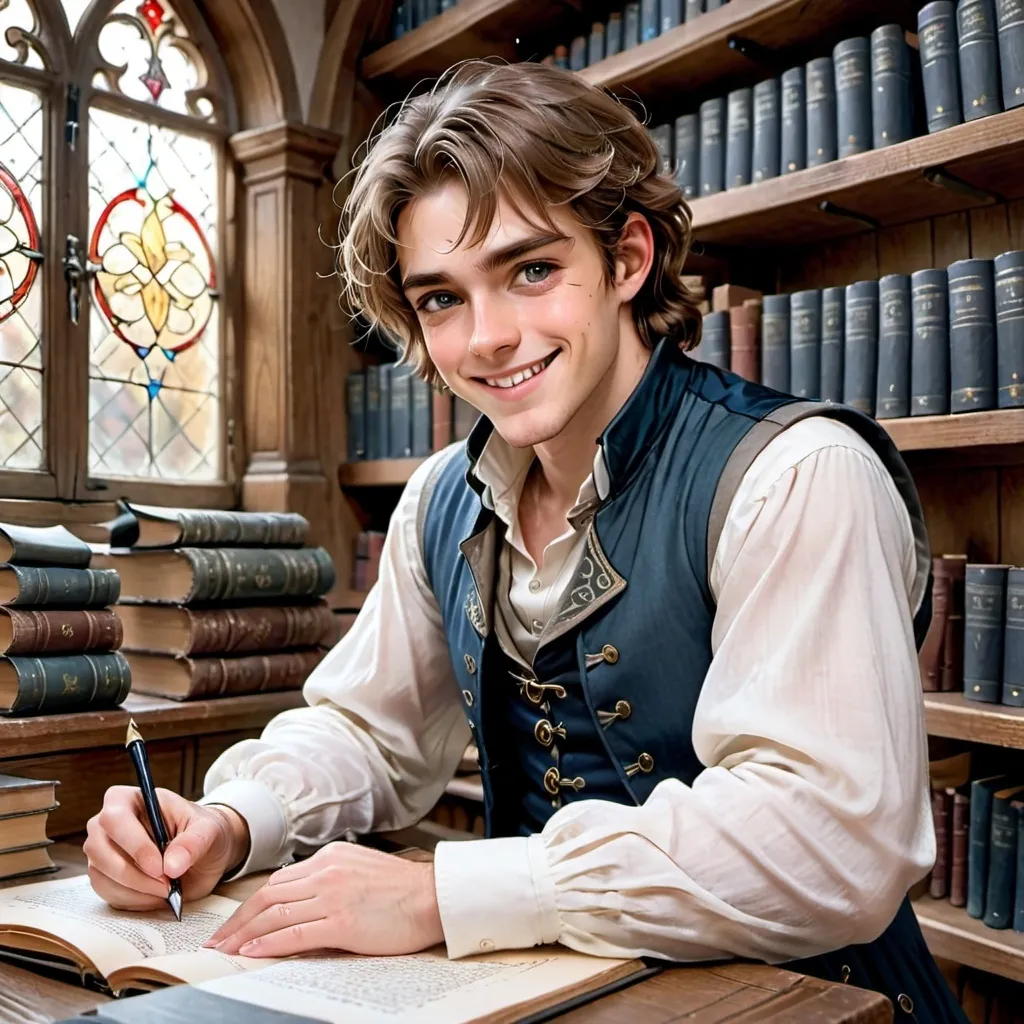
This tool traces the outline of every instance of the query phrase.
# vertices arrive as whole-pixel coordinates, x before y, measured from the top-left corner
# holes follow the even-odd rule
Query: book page
[[[284,960],[243,977],[225,977],[197,986],[219,995],[336,1024],[379,1024],[400,1020],[405,1024],[454,1024],[458,1022],[515,1020],[523,1015],[508,1010],[549,996],[545,1006],[560,1002],[555,993],[594,987],[638,969],[640,962],[595,958],[551,946],[527,951],[494,954],[450,961],[442,948],[408,956],[384,957],[329,955]]]
[[[117,969],[144,959],[182,954],[215,958],[210,963],[234,959],[199,948],[240,904],[236,901],[213,895],[185,905],[182,921],[178,923],[169,908],[142,913],[114,910],[93,891],[87,875],[72,878],[26,885],[0,890],[0,945],[19,946],[16,931],[28,928],[53,936],[84,954],[105,977]],[[233,969],[227,963],[218,973]]]

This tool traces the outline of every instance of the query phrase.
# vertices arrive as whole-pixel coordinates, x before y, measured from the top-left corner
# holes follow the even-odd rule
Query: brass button
[[[534,731],[535,738],[543,747],[550,747],[555,737],[566,738],[566,729],[560,724],[554,727],[547,719],[541,719],[536,723]]]
[[[851,973],[851,968],[847,965],[842,965],[841,970],[841,981],[844,985],[847,983],[850,977]]]
[[[641,772],[645,773],[649,773],[653,770],[654,764],[654,758],[647,752],[639,754],[637,762]]]
[[[477,666],[476,662],[472,655],[466,653],[464,656],[464,660],[467,671],[471,674],[475,674]]]
[[[545,773],[543,777],[543,784],[546,791],[553,796],[558,794],[559,788],[559,780],[560,776],[557,768],[551,767]]]
[[[537,593],[541,588],[541,582],[538,578],[533,578],[529,583],[529,589],[531,593]]]
[[[629,702],[625,700],[618,700],[615,705],[615,713],[618,715],[620,719],[625,720],[629,718],[632,710]]]
[[[463,697],[465,702],[468,707],[472,707],[474,703],[474,697],[472,692],[465,688],[462,692]]]
[[[898,1004],[903,1011],[908,1014],[912,1014],[914,1011],[914,1004],[912,999],[906,994],[900,994],[898,997]]]
[[[604,659],[608,664],[616,664],[619,659],[619,653],[616,647],[610,644],[605,644],[602,648],[601,652]]]

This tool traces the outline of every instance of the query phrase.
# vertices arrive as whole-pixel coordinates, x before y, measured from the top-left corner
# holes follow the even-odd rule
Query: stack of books
[[[0,774],[0,881],[56,871],[47,848],[53,842],[47,838],[47,814],[59,806],[55,799],[56,782],[21,778]]]
[[[932,616],[928,631],[919,649],[919,665],[923,692],[954,692],[964,690],[965,584],[967,554],[948,554],[932,558],[933,585],[932,598]]]
[[[73,712],[113,707],[123,702],[132,686],[129,666],[118,651],[122,636],[120,622],[110,606],[119,599],[119,574],[109,568],[90,567],[91,547],[60,526],[40,528],[0,523],[0,704],[0,714],[19,715]]]
[[[299,688],[338,634],[334,615],[322,599],[335,583],[332,559],[323,548],[305,546],[310,524],[298,514],[171,509],[131,504],[131,510],[138,520],[138,536],[131,548],[97,548],[94,563],[119,571],[123,584],[119,612],[124,628],[124,648],[138,692],[181,701]]]
[[[936,899],[948,899],[953,906],[964,907],[967,901],[967,873],[971,761],[971,752],[967,750],[948,756],[935,758],[929,761],[929,772],[936,846],[936,859],[927,880],[928,895]]]

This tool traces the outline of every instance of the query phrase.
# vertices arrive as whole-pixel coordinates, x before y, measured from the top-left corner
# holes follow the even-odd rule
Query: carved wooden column
[[[344,398],[332,360],[344,359],[330,328],[338,291],[336,283],[318,276],[332,272],[334,253],[316,236],[325,209],[330,208],[331,183],[326,175],[340,144],[340,136],[327,130],[287,122],[234,135],[230,146],[242,168],[244,253],[238,255],[245,281],[239,368],[244,382],[243,437],[235,439],[245,454],[241,504],[245,509],[295,511],[307,516],[313,527],[313,541],[329,548],[340,574],[334,603],[346,603],[338,596],[348,588],[347,516],[336,481],[336,471],[344,438],[344,425],[337,422]],[[324,238],[333,237],[337,224],[323,223]]]

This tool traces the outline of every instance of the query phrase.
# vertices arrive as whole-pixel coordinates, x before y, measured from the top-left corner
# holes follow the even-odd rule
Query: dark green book
[[[1017,785],[995,791],[992,798],[989,863],[983,923],[990,928],[1006,929],[1011,927],[1013,920],[1019,815],[1013,803],[1024,790],[1024,785]]]
[[[919,48],[928,131],[934,133],[962,122],[962,114],[955,6],[952,0],[934,0],[920,9],[918,16]]]
[[[907,417],[910,411],[911,333],[910,280],[908,275],[892,274],[883,276],[878,283],[880,315],[876,404],[876,414],[879,419]]]
[[[780,168],[782,175],[806,168],[806,96],[804,67],[800,66],[788,70],[781,76],[781,103],[782,125],[780,145]]]
[[[873,146],[879,149],[913,138],[913,111],[910,50],[905,40],[902,27],[894,24],[880,26],[871,33],[871,79]]]
[[[992,801],[994,792],[1006,786],[1008,780],[1005,774],[972,781],[971,785],[970,818],[968,842],[967,898],[966,907],[968,915],[979,920],[984,916],[988,881]]]
[[[969,259],[955,262],[948,267],[950,338],[951,412],[956,413],[994,409],[997,405],[996,391],[997,359],[993,266],[991,260]]]
[[[957,26],[963,117],[966,122],[1002,111],[996,16],[993,0],[959,0],[957,7]]]
[[[870,415],[874,415],[877,383],[879,315],[878,281],[868,280],[849,285],[846,289],[844,362],[844,403]]]
[[[998,408],[1024,407],[1024,251],[1012,251],[998,255],[993,262],[995,287]]]
[[[349,462],[355,462],[366,458],[366,375],[364,370],[350,372],[347,378],[346,396],[347,400],[347,457]]]
[[[1016,800],[1012,804],[1017,814],[1018,827],[1017,838],[1017,856],[1014,905],[1013,930],[1019,933],[1024,932],[1024,801]]]
[[[1001,695],[1001,680],[1004,655],[1004,625],[1008,566],[1002,565],[968,564],[966,568],[965,589],[965,632],[963,679],[966,699],[999,704]]]
[[[911,314],[912,324],[911,359],[911,415],[939,415],[949,413],[950,372],[948,305],[948,281],[946,269],[922,269],[911,275]]]
[[[758,182],[778,176],[780,172],[781,117],[780,84],[779,79],[771,78],[757,84],[753,90],[753,125],[752,180]]]
[[[843,400],[843,384],[845,333],[845,288],[836,286],[822,289],[822,331],[820,400],[839,405]]]
[[[37,527],[0,523],[0,562],[28,566],[60,566],[83,569],[88,567],[91,557],[91,550],[87,544],[75,536],[62,526]]]
[[[100,568],[79,569],[55,567],[0,566],[0,605],[24,608],[28,607],[82,609],[100,608],[117,602],[120,591],[120,581],[117,573]]]
[[[998,44],[1000,63],[1003,106],[1007,111],[1024,104],[1024,0],[997,0],[996,5]]]
[[[836,160],[838,152],[836,98],[834,68],[831,55],[811,60],[806,66],[806,167],[814,167]]]
[[[1002,678],[1002,704],[1015,707],[1024,707],[1024,568],[1013,567],[1008,570],[1006,594]]]
[[[74,712],[115,707],[125,700],[131,688],[131,675],[127,660],[118,652],[98,654],[52,655],[39,657],[21,656],[0,659],[0,713],[16,716]]]
[[[871,51],[869,40],[864,37],[855,37],[841,41],[833,50],[835,77],[838,147],[838,156],[843,158],[869,150],[872,146]]]

